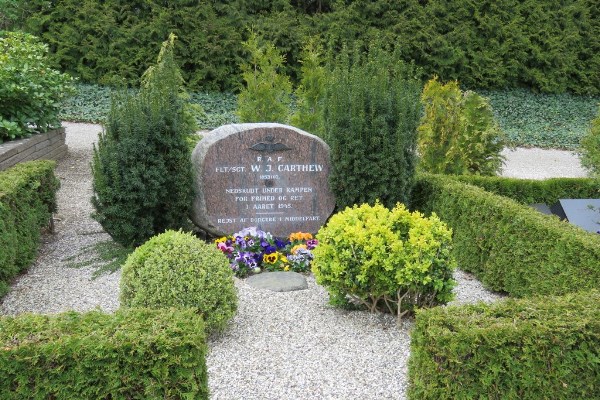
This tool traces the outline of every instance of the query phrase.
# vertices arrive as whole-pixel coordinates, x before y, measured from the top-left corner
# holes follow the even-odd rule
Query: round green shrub
[[[232,278],[233,274],[227,259],[217,248],[198,239],[190,233],[169,230],[152,238],[135,250],[128,258],[123,266],[120,287],[120,301],[124,307],[166,308],[171,307],[192,308],[203,316],[208,330],[221,331],[237,310],[237,295]]]
[[[411,213],[399,202],[392,211],[377,202],[374,206],[366,204],[349,208],[332,216],[327,225],[321,228],[316,236],[320,244],[315,248],[312,269],[318,283],[325,286],[329,292],[332,304],[345,305],[352,303],[364,304],[371,312],[379,311],[396,313],[399,318],[417,308],[447,303],[452,297],[454,260],[451,254],[451,231],[434,213],[428,219],[418,212]]]

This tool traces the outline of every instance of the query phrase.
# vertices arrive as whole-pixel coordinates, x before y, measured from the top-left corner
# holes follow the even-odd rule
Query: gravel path
[[[239,296],[239,310],[228,331],[219,337],[211,339],[208,360],[210,389],[213,399],[295,399],[299,398],[330,399],[405,399],[411,322],[405,321],[398,327],[394,318],[388,315],[379,316],[363,312],[349,312],[328,306],[326,291],[308,277],[309,290],[284,293],[277,293],[249,287],[244,281],[236,279]],[[119,272],[91,279],[94,267],[72,268],[66,259],[72,257],[79,261],[87,246],[110,238],[92,218],[90,167],[91,149],[101,128],[94,124],[65,123],[69,155],[59,162],[56,172],[61,181],[58,197],[59,208],[56,217],[56,234],[44,236],[38,259],[24,275],[18,278],[0,304],[0,314],[16,314],[25,312],[54,313],[71,309],[81,311],[97,308],[110,312],[118,308]],[[586,175],[575,154],[563,151],[530,149],[516,149],[503,152],[508,159],[503,172],[505,176],[529,178],[544,178],[552,176],[575,177]],[[454,304],[497,300],[500,296],[485,290],[473,276],[459,270],[454,274],[458,282]]]
[[[569,151],[555,150],[549,150],[534,148],[518,148],[514,149],[506,149],[501,153],[507,159],[503,167],[502,175],[507,177],[527,179],[544,179],[556,177],[587,177],[587,171],[582,167],[577,154]]]

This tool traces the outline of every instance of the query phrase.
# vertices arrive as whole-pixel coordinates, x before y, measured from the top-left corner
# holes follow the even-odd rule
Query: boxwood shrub
[[[528,299],[512,299],[492,305],[481,304],[457,307],[441,307],[419,312],[412,335],[411,356],[409,363],[409,399],[536,399],[600,399],[600,292],[593,290],[560,297],[551,297]]]
[[[318,284],[325,286],[329,293],[331,304],[346,306],[349,302],[361,304],[372,312],[381,311],[396,314],[398,319],[408,313],[412,314],[416,308],[430,307],[451,301],[453,284],[452,273],[455,266],[451,250],[451,230],[434,215],[426,219],[421,213],[408,211],[400,202],[391,210],[377,202],[374,206],[364,204],[346,209],[332,216],[327,225],[321,228],[316,236],[320,244],[315,249],[312,270]]]
[[[237,294],[233,281],[233,273],[226,258],[216,246],[205,243],[189,233],[169,230],[152,238],[134,251],[128,258],[123,266],[122,271],[120,299],[123,306],[130,307],[168,308],[173,307],[192,309],[205,319],[207,331],[219,331],[224,329],[237,310]]]
[[[19,164],[5,171],[0,172],[0,297],[7,293],[9,280],[28,267],[35,258],[39,244],[41,228],[48,224],[51,214],[56,208],[56,193],[59,187],[59,182],[54,173],[55,161],[32,161]]]
[[[580,290],[600,287],[600,235],[587,232],[566,222],[560,221],[557,217],[544,215],[511,199],[488,192],[482,189],[445,176],[424,174],[420,176],[413,191],[413,207],[426,212],[433,211],[453,229],[454,254],[460,268],[472,272],[490,289],[506,292],[515,297],[522,297],[534,295],[559,295]]]
[[[96,311],[81,314],[70,312],[53,316],[26,314],[15,317],[0,317],[0,397],[5,400],[38,399],[208,399],[205,334],[203,320],[190,310],[167,310],[130,309],[117,311],[113,316]]]

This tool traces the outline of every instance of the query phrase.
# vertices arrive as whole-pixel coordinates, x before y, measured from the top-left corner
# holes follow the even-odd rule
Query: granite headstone
[[[329,146],[318,137],[293,127],[280,124],[262,123],[258,124],[235,124],[223,126],[207,133],[194,150],[193,155],[195,196],[192,215],[193,222],[202,229],[214,235],[226,235],[254,225],[276,236],[283,237],[298,231],[316,233],[333,211],[336,202],[328,184],[329,166]]]
[[[595,233],[600,231],[600,199],[559,199],[556,203],[551,206],[552,213],[569,222],[589,232]]]

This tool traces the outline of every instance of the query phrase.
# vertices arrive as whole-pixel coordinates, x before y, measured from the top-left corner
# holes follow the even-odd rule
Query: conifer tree
[[[419,96],[422,86],[415,76],[414,69],[383,49],[376,47],[365,56],[348,57],[339,60],[336,67],[329,76],[324,106],[325,140],[331,147],[331,162],[330,185],[335,195],[338,208],[364,203],[375,204],[376,200],[391,208],[399,201],[407,203],[410,196],[416,164],[416,132],[421,110]]]
[[[302,52],[301,67],[301,80],[299,85],[295,92],[297,101],[295,113],[291,116],[290,123],[294,126],[316,135],[323,136],[323,101],[325,92],[326,76],[326,70],[322,63],[322,56],[323,48],[319,46],[315,40],[310,40]]]
[[[292,90],[292,86],[288,77],[280,72],[284,68],[285,58],[271,42],[261,43],[263,41],[256,33],[252,32],[249,39],[243,43],[244,48],[250,53],[250,62],[242,66],[243,76],[245,86],[238,96],[238,116],[242,122],[276,122],[285,123],[288,117]]]
[[[188,106],[188,98],[183,88],[183,80],[173,54],[175,37],[172,33],[163,44],[156,64],[144,73],[139,94],[135,95],[124,92],[113,97],[110,111],[104,131],[99,136],[92,160],[93,192],[92,203],[95,209],[93,216],[116,241],[126,247],[139,245],[151,237],[168,229],[177,229],[185,226],[192,201],[192,170],[190,152],[187,140],[196,130],[192,109]]]

